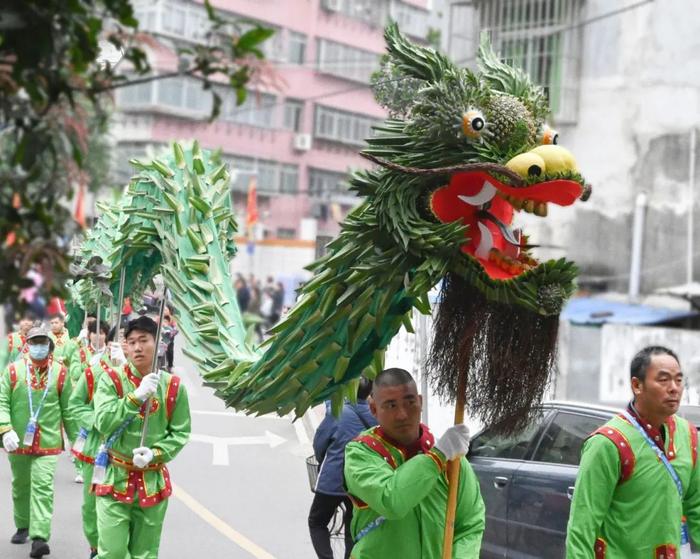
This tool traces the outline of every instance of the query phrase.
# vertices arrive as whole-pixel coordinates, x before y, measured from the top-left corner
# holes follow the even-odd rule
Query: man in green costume
[[[12,543],[23,544],[29,536],[32,540],[30,557],[41,557],[49,553],[48,541],[50,537],[51,522],[53,510],[54,476],[58,456],[63,450],[62,422],[71,438],[75,435],[69,411],[70,379],[66,368],[52,358],[53,343],[44,327],[33,327],[27,334],[27,355],[7,365],[0,378],[0,430],[4,449],[8,452],[12,475],[12,491],[14,510],[14,519],[17,531],[12,537]]]
[[[676,416],[683,390],[683,374],[676,355],[669,349],[661,346],[649,346],[637,353],[631,364],[631,383],[633,399],[625,411],[612,419],[588,438],[584,445],[568,526],[567,559],[674,559],[680,556],[682,533],[700,544],[700,475],[697,464],[697,429],[683,418]],[[688,522],[681,527],[684,515]]]
[[[97,556],[98,534],[96,504],[96,499],[92,483],[94,460],[103,438],[95,427],[94,395],[96,387],[104,372],[108,370],[111,377],[118,376],[116,369],[124,365],[126,359],[119,344],[113,342],[108,337],[108,345],[109,353],[103,354],[101,359],[97,360],[93,359],[93,363],[82,370],[82,374],[73,388],[70,400],[70,410],[78,431],[78,435],[71,451],[75,459],[79,461],[82,467],[82,475],[84,480],[82,513],[83,531],[89,545],[91,558]]]
[[[98,526],[98,559],[153,559],[157,558],[163,521],[172,489],[166,463],[173,459],[186,443],[190,433],[190,414],[187,393],[177,377],[162,371],[151,373],[153,356],[156,351],[157,324],[148,317],[140,317],[128,323],[125,334],[128,346],[128,364],[116,371],[105,370],[98,382],[94,402],[96,428],[105,439],[100,451],[107,452],[110,458],[103,481],[99,481],[101,463],[100,452],[95,460],[94,477]],[[150,408],[147,434],[144,445],[140,443],[146,405]]]
[[[370,408],[380,424],[364,432],[347,445],[345,457],[345,480],[353,506],[352,534],[355,542],[351,557],[355,559],[375,559],[393,557],[404,559],[439,559],[442,555],[443,535],[446,517],[448,487],[445,472],[447,461],[465,455],[469,445],[469,430],[463,425],[451,426],[437,442],[426,425],[420,423],[422,401],[413,378],[406,370],[393,368],[383,371],[375,378]],[[455,522],[453,557],[460,559],[478,559],[485,522],[485,512],[477,478],[465,458],[461,458],[461,468]]]
[[[62,313],[56,313],[49,316],[49,324],[51,331],[50,336],[54,344],[54,349],[53,353],[54,359],[70,368],[71,362],[75,355],[78,345],[76,341],[70,338],[70,334],[65,327],[65,319]]]
[[[18,331],[10,334],[0,343],[0,369],[4,369],[8,364],[18,359],[23,351],[26,353],[26,348],[25,344],[27,334],[34,322],[35,317],[32,313],[28,312],[23,314],[18,326]]]

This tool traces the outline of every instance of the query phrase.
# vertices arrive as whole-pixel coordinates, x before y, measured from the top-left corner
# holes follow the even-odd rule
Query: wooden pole
[[[447,468],[448,486],[448,495],[444,536],[443,545],[443,559],[452,559],[452,554],[457,496],[459,481],[461,456],[448,462]],[[454,420],[455,425],[463,423],[466,404],[466,391],[467,372],[462,371],[458,380],[457,397]]]

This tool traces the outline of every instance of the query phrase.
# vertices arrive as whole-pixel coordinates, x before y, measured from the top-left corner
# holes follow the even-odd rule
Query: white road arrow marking
[[[212,465],[229,465],[228,446],[253,445],[267,445],[272,449],[286,442],[285,438],[266,430],[265,435],[261,436],[233,437],[218,437],[206,435],[195,434],[191,434],[190,440],[196,442],[201,442],[211,444],[213,449]]]

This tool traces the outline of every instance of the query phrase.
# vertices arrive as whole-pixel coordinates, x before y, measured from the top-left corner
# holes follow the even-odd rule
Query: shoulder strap
[[[696,426],[692,422],[688,421],[688,425],[690,434],[691,450],[692,462],[694,468],[697,462],[698,452],[698,432]]]
[[[597,434],[599,434],[605,437],[615,444],[619,454],[621,470],[620,477],[620,483],[624,483],[632,476],[636,461],[634,453],[627,438],[623,435],[621,431],[616,428],[609,425],[603,425],[591,434],[591,437]]]
[[[61,396],[65,382],[67,374],[67,369],[65,366],[61,365],[57,379],[57,390],[59,397]]]
[[[398,468],[396,462],[390,451],[377,439],[369,434],[357,436],[354,440],[355,441],[365,445],[384,458],[384,460],[394,469]]]
[[[92,401],[94,393],[94,374],[91,368],[89,367],[85,369],[85,373],[87,388],[87,399],[86,404]]]
[[[170,380],[166,394],[166,415],[169,422],[170,420],[176,403],[180,382],[180,377],[172,375]]]
[[[17,373],[14,362],[9,365],[10,386],[13,391],[17,383]]]
[[[115,370],[108,366],[104,362],[100,362],[103,369],[111,379],[115,387],[118,397],[121,398],[124,396],[123,391],[123,386],[120,378],[118,374]]]
[[[13,349],[14,345],[14,335],[12,334],[10,334],[7,336],[8,340],[8,353],[11,353]]]

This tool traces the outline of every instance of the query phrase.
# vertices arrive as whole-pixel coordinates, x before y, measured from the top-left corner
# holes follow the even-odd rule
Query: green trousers
[[[41,538],[48,541],[50,537],[54,495],[54,476],[57,464],[58,455],[39,456],[8,454],[12,473],[12,493],[14,512],[14,519],[17,529],[28,529],[30,538]]]
[[[83,531],[86,538],[91,549],[97,549],[98,545],[98,534],[96,504],[96,496],[91,490],[94,465],[82,462],[82,472],[84,477],[82,513]]]
[[[151,507],[143,508],[137,503],[129,504],[118,501],[109,496],[100,496],[95,499],[98,522],[98,559],[123,559],[127,557],[131,559],[157,559],[163,523],[168,504],[167,499]]]

